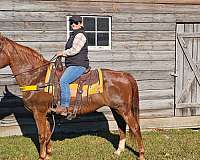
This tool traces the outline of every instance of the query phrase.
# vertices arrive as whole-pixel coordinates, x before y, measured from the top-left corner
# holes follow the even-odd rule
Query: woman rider
[[[82,18],[79,16],[73,16],[69,19],[71,27],[73,31],[65,46],[65,50],[63,51],[58,51],[57,53],[57,57],[61,56],[65,56],[65,61],[66,69],[63,74],[60,80],[61,94],[61,103],[57,105],[57,107],[51,110],[59,114],[65,116],[69,115],[68,114],[68,109],[70,105],[70,91],[69,84],[71,83],[81,76],[89,66],[88,51],[88,47],[87,38],[84,29],[82,25]]]

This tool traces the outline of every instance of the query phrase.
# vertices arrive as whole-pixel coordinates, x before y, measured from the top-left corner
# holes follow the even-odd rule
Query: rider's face
[[[76,30],[81,28],[81,23],[79,22],[70,22],[71,26],[73,30]]]

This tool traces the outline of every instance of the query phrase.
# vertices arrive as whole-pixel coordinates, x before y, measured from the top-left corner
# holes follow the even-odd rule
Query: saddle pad
[[[99,93],[103,93],[103,78],[101,69],[98,69],[98,73],[99,81],[95,83],[88,85],[83,85],[82,90],[81,88],[82,92],[82,96],[85,96]],[[70,85],[70,89],[71,97],[76,97],[76,95],[78,88],[78,84],[73,83],[71,84]]]
[[[70,84],[70,89],[71,97],[76,97],[77,91],[80,90],[82,91],[82,96],[93,95],[91,94],[103,93],[103,77],[101,69],[98,69],[98,78],[99,78],[98,82],[88,85],[82,85],[82,88],[80,89],[78,89],[78,85],[79,84],[75,83]],[[49,81],[50,75],[52,68],[50,65],[49,67],[46,75],[45,82],[46,84]],[[48,86],[46,87],[45,87],[44,91],[47,92],[55,94],[54,93],[54,86]]]

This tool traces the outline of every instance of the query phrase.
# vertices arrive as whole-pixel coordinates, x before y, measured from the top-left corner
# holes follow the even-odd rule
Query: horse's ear
[[[2,49],[3,41],[4,41],[4,37],[1,31],[0,33],[0,49]]]
[[[3,34],[4,33],[0,32],[0,38],[3,38]]]
[[[0,33],[0,39],[2,42],[5,38],[5,37],[1,31]]]
[[[1,31],[0,33],[0,37],[5,37],[3,33]]]

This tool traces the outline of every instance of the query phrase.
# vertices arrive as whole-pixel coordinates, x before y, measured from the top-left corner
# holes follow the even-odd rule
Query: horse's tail
[[[138,86],[136,81],[133,76],[132,77],[129,73],[128,75],[128,78],[130,82],[132,91],[132,112],[138,123],[139,126],[139,95]],[[129,135],[131,139],[135,136],[134,135],[131,129],[129,129]]]
[[[132,94],[132,106],[133,104],[132,108],[132,112],[134,116],[138,121],[139,124],[139,95],[138,86],[136,80],[129,74],[128,73],[128,78],[131,84]]]
[[[135,80],[135,85],[131,87],[134,87],[132,88],[133,92],[133,111],[134,115],[137,119],[137,120],[139,124],[139,110],[140,112],[139,107],[139,95],[138,86],[136,82]]]

